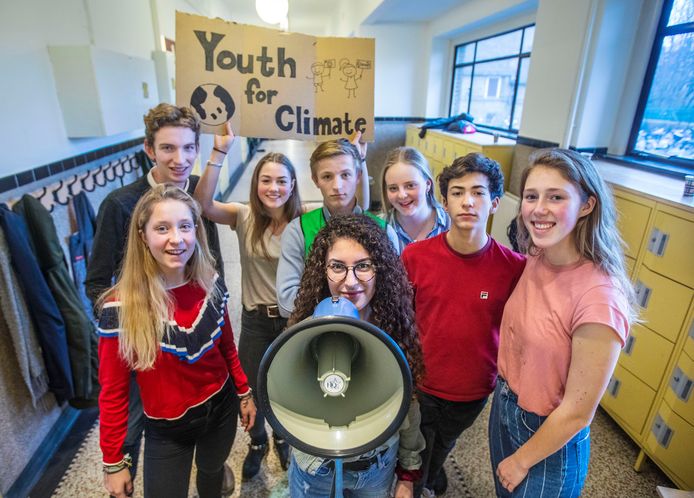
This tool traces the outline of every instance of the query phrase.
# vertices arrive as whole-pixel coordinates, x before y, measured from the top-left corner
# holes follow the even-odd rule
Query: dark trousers
[[[258,310],[248,311],[244,308],[242,312],[241,323],[241,331],[239,343],[239,358],[244,371],[248,378],[249,384],[255,393],[257,393],[257,383],[259,366],[263,356],[270,345],[286,327],[287,320],[283,318],[271,318]],[[249,433],[253,445],[265,444],[267,440],[267,434],[265,428],[265,418],[256,399],[257,412],[254,426]]]
[[[239,401],[230,378],[222,390],[204,403],[191,409],[181,418],[174,420],[156,420],[145,417],[144,488],[144,495],[148,498],[187,498],[193,458],[194,454],[197,468],[196,486],[200,498],[220,498],[223,480],[224,464],[230,452],[236,431]]]
[[[138,465],[141,442],[145,423],[145,418],[138,384],[137,384],[135,371],[131,375],[129,390],[128,411],[128,423],[126,437],[122,450],[123,454],[129,454],[132,459],[132,466],[130,469],[131,478],[134,482]]]
[[[132,479],[134,480],[136,473],[140,450],[140,447],[145,424],[145,417],[144,413],[138,385],[136,381],[136,376],[134,372],[131,377],[129,392],[128,417],[128,424],[126,436],[123,447],[123,454],[129,453],[132,459],[132,466],[130,470]]]
[[[472,425],[485,406],[487,398],[468,402],[460,402],[450,401],[419,391],[418,396],[421,413],[421,420],[420,429],[426,441],[426,446],[422,454],[422,478],[416,487],[414,496],[418,498],[424,485],[431,489],[435,480],[442,468],[446,458],[454,447],[458,438],[464,430]]]

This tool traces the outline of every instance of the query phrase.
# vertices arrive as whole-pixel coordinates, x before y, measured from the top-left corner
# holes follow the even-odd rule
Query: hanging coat
[[[32,405],[36,408],[38,400],[44,396],[48,390],[48,379],[45,365],[42,357],[40,344],[25,299],[22,289],[11,263],[9,246],[5,238],[4,231],[0,229],[0,334],[11,338],[20,373],[31,397]]]
[[[86,314],[93,322],[94,318],[91,302],[86,294],[85,283],[88,260],[91,250],[94,235],[95,221],[95,215],[92,207],[85,193],[81,192],[72,198],[72,204],[75,216],[77,227],[77,231],[71,234],[68,239],[68,243],[73,280],[81,300]]]
[[[59,241],[51,215],[41,203],[30,195],[25,195],[14,205],[13,210],[23,216],[28,226],[37,260],[54,297],[64,321],[74,385],[75,397],[69,401],[71,405],[78,408],[96,405],[99,390],[97,373],[98,367],[97,347],[98,343],[95,326],[86,313],[76,288],[70,276],[63,251]]]
[[[0,207],[0,226],[4,232],[9,249],[13,269],[21,285],[30,315],[34,322],[48,376],[49,390],[53,392],[59,404],[74,397],[73,379],[68,351],[65,326],[55,300],[47,283],[31,248],[28,230],[22,218],[8,209],[3,203]]]

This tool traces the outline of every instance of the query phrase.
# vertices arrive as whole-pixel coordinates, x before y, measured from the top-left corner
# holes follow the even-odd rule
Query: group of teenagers
[[[448,486],[443,463],[463,431],[472,425],[493,393],[488,435],[492,470],[497,496],[579,496],[587,474],[590,447],[589,426],[636,315],[635,297],[626,273],[611,193],[590,161],[574,151],[559,149],[538,150],[522,175],[516,238],[523,255],[500,244],[487,233],[487,223],[503,194],[503,175],[497,162],[476,153],[457,158],[434,180],[424,157],[414,148],[400,147],[388,153],[381,178],[384,213],[376,216],[362,207],[356,193],[365,178],[365,144],[342,139],[318,144],[310,159],[311,178],[323,196],[323,205],[309,210],[300,200],[295,168],[285,154],[267,153],[253,171],[248,205],[213,200],[221,167],[235,137],[228,123],[225,135],[218,135],[201,177],[190,176],[199,152],[200,123],[190,109],[161,103],[145,116],[145,151],[154,164],[146,176],[109,194],[100,207],[86,284],[99,316],[100,437],[106,490],[116,498],[131,495],[140,441],[144,429],[144,492],[146,497],[187,497],[193,459],[197,466],[196,485],[199,498],[217,498],[229,492],[227,461],[239,421],[251,437],[242,472],[245,480],[256,475],[270,446],[263,413],[255,406],[254,391],[262,355],[285,328],[310,317],[319,301],[335,295],[352,301],[362,318],[386,332],[403,350],[416,387],[406,419],[395,436],[368,453],[344,461],[344,494],[353,497],[416,497],[442,494]],[[272,444],[288,477],[290,497],[330,497],[335,462],[299,452],[275,433]],[[229,303],[215,224],[227,225],[238,234],[241,268],[242,310],[240,340],[236,347],[227,309]],[[433,195],[436,180],[443,204]]]

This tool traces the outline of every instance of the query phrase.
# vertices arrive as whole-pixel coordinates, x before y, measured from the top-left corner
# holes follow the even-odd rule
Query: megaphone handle
[[[335,472],[333,482],[330,498],[343,498],[343,463],[341,458],[336,458],[338,459],[334,459],[334,468]]]

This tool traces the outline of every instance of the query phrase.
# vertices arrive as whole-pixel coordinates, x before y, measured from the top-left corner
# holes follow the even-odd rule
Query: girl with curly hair
[[[415,382],[419,381],[423,374],[423,363],[420,343],[416,332],[412,302],[412,292],[403,267],[387,234],[371,219],[363,215],[333,216],[318,234],[310,251],[289,325],[294,324],[312,315],[316,305],[326,297],[337,296],[350,300],[357,307],[361,319],[376,325],[392,337],[405,354]],[[419,478],[421,462],[419,454],[424,447],[424,440],[419,429],[420,416],[418,403],[413,399],[406,419],[399,431],[381,446],[363,455],[344,461],[344,487],[354,497],[387,496],[395,473],[397,477],[395,498],[408,498],[413,496],[413,482]],[[321,497],[329,495],[333,478],[334,466],[332,461],[305,454],[294,449],[288,474],[291,497]]]

